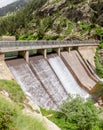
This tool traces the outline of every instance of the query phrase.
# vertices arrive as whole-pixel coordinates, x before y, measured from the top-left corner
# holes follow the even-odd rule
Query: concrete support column
[[[4,61],[5,59],[5,54],[4,53],[0,53],[0,61]]]
[[[46,60],[47,56],[47,50],[45,49],[39,49],[41,50],[37,50],[37,54],[38,53],[43,55]]]
[[[21,56],[25,59],[28,64],[29,62],[29,51],[20,51],[19,54],[19,56]]]
[[[54,48],[53,51],[55,51],[58,55],[59,57],[60,55],[60,50],[61,52],[60,48]]]

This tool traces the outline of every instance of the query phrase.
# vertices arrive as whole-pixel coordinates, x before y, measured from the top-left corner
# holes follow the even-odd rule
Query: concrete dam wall
[[[59,109],[62,103],[66,98],[69,93],[73,95],[75,95],[77,94],[84,98],[85,98],[89,97],[89,93],[96,84],[96,82],[88,73],[89,70],[88,70],[84,68],[82,59],[80,60],[79,54],[75,51],[71,51],[70,53],[66,52],[62,52],[60,57],[56,54],[51,54],[47,55],[47,59],[43,59],[45,58],[42,56],[36,56],[30,57],[30,62],[28,65],[24,59],[15,59],[7,60],[6,62],[9,68],[17,82],[18,82],[25,93],[30,96],[31,99],[38,105],[47,109]]]
[[[88,60],[92,67],[95,67],[94,58],[96,52],[96,48],[98,48],[94,46],[94,47],[89,46],[87,47],[79,47],[78,50],[84,59],[84,60]]]
[[[72,73],[75,77],[75,78],[77,81],[81,86],[81,87],[85,88],[88,92],[90,92],[96,84],[95,77],[92,77],[88,69],[85,65],[83,61],[79,55],[77,51],[71,51],[70,53],[66,52],[62,52],[61,55],[68,68],[70,69]]]

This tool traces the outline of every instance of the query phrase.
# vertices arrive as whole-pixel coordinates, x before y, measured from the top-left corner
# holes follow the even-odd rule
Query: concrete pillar
[[[38,53],[43,55],[46,60],[47,56],[47,50],[45,49],[39,49],[41,50],[37,50],[37,54]]]
[[[5,54],[4,53],[0,53],[0,61],[4,61],[5,59]]]
[[[53,51],[55,51],[58,55],[59,57],[60,55],[60,50],[61,52],[60,48],[54,48]]]
[[[25,59],[28,64],[29,62],[29,51],[20,51],[19,54],[19,56],[21,56]]]

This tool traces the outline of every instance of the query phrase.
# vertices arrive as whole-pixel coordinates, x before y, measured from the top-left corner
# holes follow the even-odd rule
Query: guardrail
[[[11,47],[9,48],[14,47],[21,47],[25,46],[23,47],[36,46],[47,46],[51,45],[49,46],[56,45],[75,45],[79,46],[80,44],[84,44],[84,45],[88,44],[92,45],[95,44],[93,45],[97,44],[96,45],[100,42],[94,41],[52,41],[48,40],[50,41],[0,41],[0,48],[6,48]]]

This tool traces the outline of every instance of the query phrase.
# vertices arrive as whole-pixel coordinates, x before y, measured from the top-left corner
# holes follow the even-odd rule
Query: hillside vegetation
[[[62,106],[60,111],[59,112],[51,111],[52,110],[47,111],[44,109],[42,109],[42,113],[46,116],[52,121],[56,124],[63,130],[102,130],[103,128],[103,124],[102,120],[103,118],[101,118],[103,115],[103,111],[102,109],[100,110],[96,108],[91,100],[89,98],[86,102],[78,96],[74,98],[73,97],[69,95],[66,101],[65,100]]]
[[[103,53],[102,49],[103,51],[103,42],[100,42],[99,46],[97,48],[95,56],[95,59],[96,71],[100,78],[103,78]],[[102,54],[99,53],[102,51],[102,53]]]
[[[0,130],[52,130],[51,124],[47,124],[51,126],[50,127],[46,127],[46,125],[44,121],[39,118],[37,118],[37,113],[36,116],[33,112],[33,109],[31,105],[29,104],[27,104],[27,99],[20,87],[15,81],[0,80]],[[94,106],[93,102],[89,99],[86,101],[85,101],[81,98],[78,96],[74,98],[70,95],[69,94],[67,100],[64,101],[61,107],[60,111],[48,110],[43,109],[45,108],[41,108],[41,111],[43,115],[53,122],[63,130],[102,130],[103,128],[103,109],[98,109]],[[28,113],[27,111],[27,107],[30,112],[31,109],[32,113]],[[23,110],[26,109],[26,111]],[[55,126],[54,129],[56,128]]]
[[[34,0],[28,4],[25,8],[15,13],[8,15],[10,16],[5,16],[0,18],[0,35],[16,35],[16,38],[20,40],[38,40],[42,39],[51,40],[60,39],[60,40],[64,39],[68,39],[70,40],[74,39],[78,40],[91,39],[99,39],[99,40],[103,38],[103,1],[101,0],[98,1],[96,0],[49,0]]]
[[[23,114],[24,105],[24,101],[26,98],[23,92],[18,84],[14,81],[12,81],[0,80],[0,130],[46,130],[46,128],[44,126],[43,122],[38,119],[36,118],[38,117],[33,116],[33,113],[32,116],[30,114],[24,113]]]
[[[29,1],[30,0],[17,0],[17,1],[10,4],[1,8],[0,9],[0,16],[3,16],[10,13],[15,12],[26,6]]]

